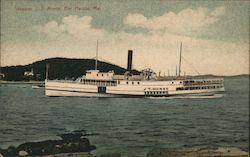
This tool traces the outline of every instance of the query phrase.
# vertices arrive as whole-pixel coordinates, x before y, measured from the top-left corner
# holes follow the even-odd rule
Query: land
[[[10,81],[0,80],[0,84],[28,84],[39,85],[44,84],[44,81]]]
[[[197,146],[199,147],[180,148],[175,149],[159,148],[154,149],[149,152],[146,157],[248,157],[248,153],[237,148],[231,147],[211,147]]]
[[[48,74],[49,74],[48,78],[51,79],[66,79],[73,80],[85,74],[87,70],[93,70],[95,67],[95,60],[93,59],[77,59],[57,58],[49,58],[51,59],[47,59],[35,62],[31,64],[25,65],[13,66],[1,67],[1,72],[4,76],[1,80],[8,81],[44,81],[46,76],[46,65],[50,66],[49,67]],[[113,69],[116,74],[124,74],[126,70],[126,69],[116,65],[110,63],[99,61],[98,62],[98,68],[100,71],[107,72]],[[25,72],[30,72],[33,71],[33,75],[27,76],[24,75]]]
[[[97,134],[87,134],[85,130],[77,130],[67,133],[56,135],[62,138],[59,140],[48,140],[37,142],[29,142],[21,144],[18,147],[12,146],[7,147],[9,148],[3,149],[0,148],[0,157],[121,157],[121,154],[117,153],[113,153],[101,154],[97,156],[91,154],[91,151],[95,150],[96,146],[92,145],[86,137],[87,136],[99,135]],[[172,149],[164,148],[155,148],[147,153],[146,157],[192,157],[196,156],[203,157],[248,157],[248,153],[238,148],[230,147],[215,147],[199,146],[194,147],[178,148],[170,148]]]
[[[0,157],[121,157],[121,154],[117,153],[113,153],[101,154],[97,156],[91,154],[91,151],[96,149],[96,147],[90,144],[89,140],[85,137],[82,137],[88,135],[77,131],[77,132],[63,134],[59,136],[63,139],[59,140],[49,140],[38,142],[29,142],[22,144],[17,147],[11,146],[6,149],[0,149]],[[199,146],[194,147],[180,148],[155,148],[147,153],[146,157],[219,157],[248,157],[248,153],[238,148],[232,147],[215,147]]]
[[[91,156],[90,151],[94,150],[97,148],[95,146],[90,144],[89,140],[84,136],[86,136],[85,131],[76,131],[72,133],[67,133],[59,135],[57,135],[61,137],[61,140],[49,140],[38,142],[30,142],[24,143],[16,147],[12,146],[10,146],[6,149],[0,149],[1,154],[5,157],[9,157],[30,156],[45,156],[43,157],[50,156],[63,156],[66,154],[75,154],[75,156],[80,153],[82,157],[83,153],[85,157]]]

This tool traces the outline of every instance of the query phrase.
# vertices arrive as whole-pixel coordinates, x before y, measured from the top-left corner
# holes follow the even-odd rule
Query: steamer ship
[[[97,48],[95,64],[95,70],[90,70],[86,71],[86,74],[74,81],[64,80],[48,80],[48,68],[46,68],[45,91],[45,96],[72,96],[95,97],[160,97],[183,96],[212,96],[218,93],[222,93],[225,91],[224,86],[224,79],[222,78],[191,77],[185,76],[181,76],[181,63],[182,43],[181,46],[180,51],[179,72],[178,76],[173,77],[163,77],[157,76],[155,72],[150,69],[141,70],[140,74],[133,74],[132,69],[132,65],[133,51],[128,49],[128,54],[127,71],[122,75],[116,75],[113,71],[105,72],[101,72],[97,69],[98,57],[98,42],[97,44]]]

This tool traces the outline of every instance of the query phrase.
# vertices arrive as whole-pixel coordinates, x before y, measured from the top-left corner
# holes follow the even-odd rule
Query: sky
[[[182,74],[192,75],[199,74],[232,75],[249,74],[249,8],[250,2],[246,0],[236,1],[230,0],[208,1],[194,0],[196,1],[172,0],[133,0],[74,0],[70,1],[58,0],[1,0],[1,66],[22,65],[29,64],[36,61],[48,58],[56,57],[77,58],[94,58],[96,54],[96,44],[98,39],[98,58],[126,68],[127,60],[127,50],[133,50],[133,68],[139,70],[150,68],[157,72],[173,75],[179,63],[180,45],[182,42]]]

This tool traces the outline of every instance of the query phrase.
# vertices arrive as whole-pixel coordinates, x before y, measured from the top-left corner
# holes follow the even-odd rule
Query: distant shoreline
[[[0,84],[44,84],[44,81],[6,81],[2,80],[1,79]]]

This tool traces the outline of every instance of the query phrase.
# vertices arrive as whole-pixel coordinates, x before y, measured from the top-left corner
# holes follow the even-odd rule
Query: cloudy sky
[[[182,71],[188,74],[197,74],[197,71],[202,74],[232,75],[243,74],[249,74],[249,1],[209,1],[157,0],[153,1],[149,0],[125,0],[121,1],[109,0],[102,1],[100,0],[75,0],[71,1],[55,0],[50,1],[34,0],[1,0],[1,66],[20,65],[28,64],[38,60],[54,57],[81,58],[94,58],[96,51],[96,42],[99,41],[99,55],[100,59],[125,67],[127,63],[127,50],[131,48],[134,52],[133,68],[138,69],[151,68],[157,72],[175,74],[176,65],[178,65],[180,44],[182,41],[183,47],[183,58]]]

